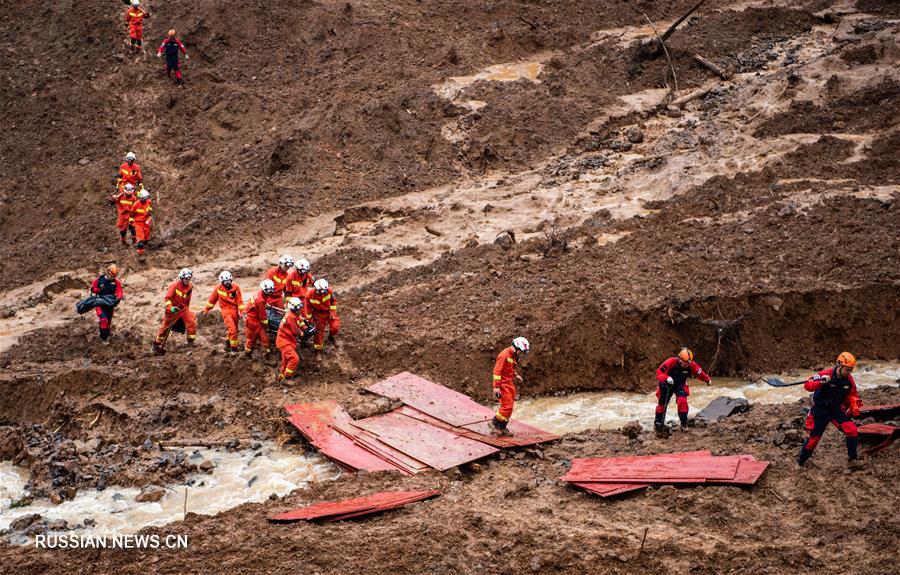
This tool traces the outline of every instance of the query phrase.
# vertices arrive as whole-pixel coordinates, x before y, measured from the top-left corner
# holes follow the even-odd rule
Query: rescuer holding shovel
[[[654,428],[658,435],[666,433],[665,420],[665,415],[669,401],[674,394],[676,402],[681,429],[687,428],[689,407],[687,398],[691,394],[687,382],[690,377],[694,377],[710,385],[711,379],[694,360],[694,354],[689,348],[682,348],[676,356],[668,359],[660,365],[656,373],[656,377],[658,385],[656,393],[658,400],[655,412]]]
[[[859,397],[852,372],[856,364],[856,359],[850,352],[843,352],[837,357],[837,366],[820,371],[805,382],[804,388],[813,394],[813,405],[806,419],[806,427],[811,434],[801,448],[798,458],[798,465],[803,466],[813,453],[828,425],[832,422],[845,434],[849,468],[862,467],[858,454],[858,429],[850,417],[858,417],[862,403]]]
[[[507,436],[514,435],[507,427],[513,411],[514,403],[520,397],[516,387],[516,382],[522,382],[522,377],[515,372],[519,359],[519,354],[527,354],[531,348],[527,339],[523,337],[518,337],[513,340],[512,345],[504,349],[497,357],[493,371],[493,397],[501,402],[499,408],[489,425],[492,434]]]

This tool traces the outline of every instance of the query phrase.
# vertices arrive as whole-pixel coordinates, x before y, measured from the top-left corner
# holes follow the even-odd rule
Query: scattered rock
[[[78,160],[78,164],[82,166],[84,166],[90,163],[90,160],[86,158],[82,158]]]
[[[510,230],[506,230],[497,235],[494,241],[494,244],[499,246],[504,249],[510,248],[516,241],[514,233]]]
[[[629,142],[633,144],[637,144],[643,142],[644,138],[644,133],[639,127],[635,125],[630,127],[626,130],[625,135]]]
[[[740,398],[718,397],[705,407],[696,417],[696,419],[703,420],[707,422],[715,422],[726,418],[736,413],[747,412],[750,408],[749,402],[746,399]]]
[[[140,493],[135,498],[135,502],[155,502],[160,500],[166,493],[166,489],[156,485],[147,485],[141,489]]]
[[[630,439],[635,439],[639,437],[642,431],[642,427],[640,423],[636,421],[632,421],[621,428],[621,433]]]
[[[9,527],[9,531],[22,531],[34,524],[42,520],[42,516],[39,514],[30,514],[18,518],[11,523]]]
[[[215,466],[209,459],[204,459],[198,464],[198,469],[207,473],[212,473]]]

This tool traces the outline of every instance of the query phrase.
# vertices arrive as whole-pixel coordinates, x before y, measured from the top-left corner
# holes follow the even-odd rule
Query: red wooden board
[[[873,417],[880,418],[885,418],[900,412],[900,404],[890,404],[888,405],[883,405],[863,406],[860,410],[860,414],[859,418]]]
[[[284,406],[292,416],[288,419],[325,456],[337,462],[346,469],[353,470],[364,469],[371,472],[389,470],[397,470],[395,466],[359,447],[331,427],[331,422],[350,421],[350,417],[335,401]]]
[[[437,496],[441,493],[436,490],[421,491],[381,492],[362,497],[333,502],[325,502],[309,506],[273,516],[269,521],[278,522],[287,522],[328,518],[332,520],[338,520],[395,508],[417,501]]]
[[[870,423],[858,427],[858,432],[862,434],[873,435],[880,435],[890,437],[895,433],[900,432],[900,427],[898,427],[891,425],[876,423]]]
[[[524,446],[551,441],[559,438],[559,436],[549,433],[515,419],[511,419],[508,423],[507,428],[515,435],[502,437],[503,441],[516,446]],[[463,428],[476,433],[484,437],[491,437],[489,424],[488,420],[464,425]]]
[[[356,421],[353,425],[376,435],[380,441],[434,468],[442,471],[496,453],[498,449],[480,442],[465,438],[451,432],[393,411],[387,414]]]
[[[351,424],[345,425],[335,425],[334,428],[350,439],[357,445],[364,449],[389,462],[409,475],[427,469],[427,465],[412,458],[382,442],[374,435]]]
[[[704,480],[732,480],[735,476],[738,464],[738,458],[723,458],[692,454],[665,454],[663,455],[585,459],[574,461],[568,473],[561,479],[572,482],[666,482],[704,482]]]
[[[651,484],[627,483],[571,483],[592,493],[599,495],[603,497],[608,497],[620,494],[643,489]]]
[[[479,404],[467,396],[408,372],[403,372],[392,377],[367,387],[368,391],[399,401],[433,417],[455,426],[461,426],[471,423],[488,420],[494,415],[492,410]]]
[[[735,477],[729,481],[722,481],[710,480],[709,483],[718,484],[754,485],[769,466],[768,462],[757,461],[751,456],[737,456],[739,461]]]

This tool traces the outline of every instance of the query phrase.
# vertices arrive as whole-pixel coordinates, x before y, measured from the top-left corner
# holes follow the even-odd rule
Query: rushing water
[[[540,397],[516,402],[514,417],[551,432],[560,434],[580,431],[593,428],[616,429],[632,421],[637,421],[647,429],[652,426],[656,402],[655,390],[649,393],[603,392],[585,392],[556,397]],[[692,416],[697,413],[714,399],[721,396],[746,399],[752,404],[767,404],[790,403],[808,396],[802,385],[784,388],[775,388],[763,382],[718,378],[714,378],[711,387],[691,379],[689,402]],[[854,378],[862,391],[881,385],[896,385],[900,374],[900,363],[863,364],[854,371]],[[795,372],[778,375],[785,381],[795,381],[807,377],[811,372]],[[667,421],[678,420],[673,398],[667,412]],[[527,396],[527,388],[522,390]]]
[[[258,451],[198,450],[200,454],[216,464],[212,475],[198,474],[190,476],[191,486],[167,485],[168,493],[157,502],[136,502],[135,497],[141,489],[109,487],[103,491],[81,490],[74,499],[55,506],[46,499],[39,499],[24,507],[10,508],[11,503],[26,495],[27,472],[6,462],[0,463],[0,530],[6,529],[12,521],[21,516],[36,513],[48,520],[65,519],[70,527],[84,524],[85,519],[93,519],[93,527],[77,529],[74,533],[97,535],[129,535],[146,526],[158,526],[182,519],[185,507],[185,493],[187,489],[187,512],[211,515],[245,503],[263,501],[272,494],[284,495],[311,482],[334,480],[341,472],[319,454],[295,454],[288,450],[280,450],[272,444],[266,444]]]

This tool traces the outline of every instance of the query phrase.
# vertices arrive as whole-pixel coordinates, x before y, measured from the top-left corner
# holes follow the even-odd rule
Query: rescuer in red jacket
[[[341,324],[337,311],[337,298],[325,278],[316,280],[312,290],[306,290],[308,294],[307,303],[310,313],[307,317],[311,318],[316,330],[314,337],[314,347],[315,351],[321,351],[324,346],[325,330],[328,329],[329,335],[329,341],[334,345],[338,345],[335,338],[339,332]]]
[[[690,377],[694,377],[710,385],[711,379],[694,360],[693,352],[687,348],[682,348],[676,357],[669,358],[660,365],[656,373],[656,377],[658,384],[656,395],[658,399],[654,424],[655,430],[659,433],[665,433],[665,415],[668,404],[672,396],[676,397],[678,415],[682,429],[686,428],[688,421],[688,413],[689,409],[687,397],[691,394],[687,382]]]
[[[157,52],[157,57],[161,57],[165,54],[165,71],[168,78],[174,73],[177,85],[182,83],[182,76],[180,68],[179,53],[183,54],[186,60],[190,60],[186,50],[183,44],[176,36],[176,31],[173,29],[168,31],[167,37],[161,44]]]
[[[192,281],[193,274],[190,269],[184,268],[179,273],[178,278],[168,287],[164,302],[164,316],[162,324],[153,345],[153,351],[157,354],[165,353],[165,344],[171,330],[180,319],[183,323],[189,345],[194,345],[197,336],[196,321],[193,312],[189,309],[193,287]]]
[[[136,161],[136,154],[133,152],[128,152],[125,157],[125,160],[119,167],[116,178],[116,188],[119,193],[126,184],[131,184],[136,188],[141,187],[143,181],[141,167]]]
[[[240,315],[245,311],[240,287],[233,284],[233,276],[230,271],[224,271],[219,274],[220,284],[215,288],[209,298],[205,309],[200,313],[206,315],[219,303],[223,321],[226,327],[227,333],[225,347],[226,351],[235,352],[239,351],[238,327]]]
[[[247,302],[245,316],[245,353],[248,358],[252,356],[252,351],[258,339],[261,344],[267,358],[271,352],[271,346],[269,336],[267,332],[268,322],[267,308],[271,306],[280,307],[283,299],[274,295],[274,283],[267,279],[261,282],[259,292]]]
[[[810,434],[807,440],[801,448],[798,458],[798,464],[802,466],[812,455],[829,423],[833,423],[845,434],[849,468],[861,466],[858,454],[858,429],[850,417],[858,417],[862,403],[860,399],[852,372],[857,363],[855,357],[850,352],[843,352],[837,357],[837,366],[820,371],[803,385],[806,390],[813,393],[813,405],[806,419],[806,426]]]
[[[134,206],[138,199],[135,193],[135,188],[131,183],[127,183],[121,192],[109,198],[110,202],[114,203],[117,209],[117,219],[116,226],[119,231],[121,244],[127,245],[126,237],[128,232],[131,231],[132,243],[136,242],[136,232],[133,223],[133,214]]]
[[[122,284],[117,278],[119,271],[117,264],[110,264],[107,268],[105,274],[100,276],[94,280],[90,290],[92,294],[103,296],[114,295],[116,305],[124,298],[124,293]],[[111,306],[100,305],[94,308],[99,322],[99,336],[103,344],[108,344],[108,340],[111,330],[111,324],[115,307]]]
[[[309,328],[306,318],[307,314],[302,298],[290,297],[287,302],[287,310],[278,329],[276,340],[276,346],[282,355],[282,361],[279,373],[279,381],[294,378],[299,364],[299,356],[296,349],[298,339],[307,334]]]
[[[149,192],[146,190],[141,190],[137,196],[137,201],[133,206],[131,223],[135,233],[136,242],[136,250],[139,257],[143,256],[146,245],[149,240],[152,221],[152,205]]]
[[[509,436],[514,435],[507,427],[513,411],[515,401],[519,396],[515,382],[521,382],[522,378],[516,371],[520,354],[527,354],[530,350],[530,345],[527,339],[523,337],[518,337],[513,340],[512,345],[501,351],[497,358],[493,369],[492,382],[494,398],[500,401],[499,408],[489,425],[493,434]]]
[[[281,297],[290,296],[290,285],[287,280],[294,265],[294,261],[291,255],[283,255],[279,260],[278,265],[272,267],[265,273],[265,278],[273,281],[274,287],[274,295]]]
[[[142,48],[143,19],[150,17],[150,13],[141,6],[140,0],[131,0],[131,7],[125,12],[125,20],[128,25],[131,46],[139,52]]]

